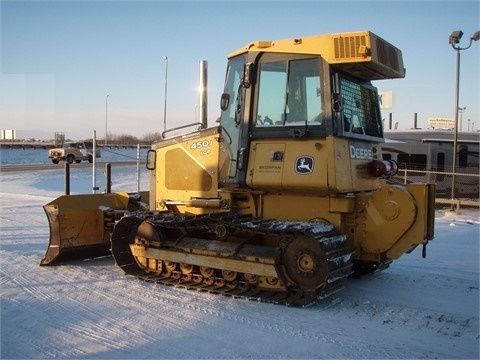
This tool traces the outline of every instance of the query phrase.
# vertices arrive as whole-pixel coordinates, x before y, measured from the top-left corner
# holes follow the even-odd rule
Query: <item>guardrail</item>
[[[463,206],[480,207],[480,197],[479,193],[480,183],[480,176],[478,168],[473,168],[465,169],[461,172],[455,172],[426,170],[422,170],[403,168],[398,170],[398,174],[389,180],[390,183],[405,184],[416,182],[436,183],[436,204],[448,204],[458,209]],[[452,175],[455,175],[455,194],[452,199]]]

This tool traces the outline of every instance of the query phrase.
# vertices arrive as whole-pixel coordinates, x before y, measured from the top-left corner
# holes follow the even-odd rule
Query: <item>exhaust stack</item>
[[[207,107],[208,103],[207,94],[207,87],[208,83],[207,78],[208,66],[208,62],[205,60],[200,60],[200,75],[199,94],[200,114],[200,118],[201,128],[208,128]]]
[[[196,112],[195,115],[195,122],[190,124],[184,125],[167,130],[167,129],[162,132],[162,138],[165,139],[167,133],[172,132],[183,129],[193,126],[197,126],[198,131],[199,130],[208,128],[207,109],[208,104],[207,95],[207,60],[200,60],[200,70],[199,93],[199,106],[200,116],[198,121]]]

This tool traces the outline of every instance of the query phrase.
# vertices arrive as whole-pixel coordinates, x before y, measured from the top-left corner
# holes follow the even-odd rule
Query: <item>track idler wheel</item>
[[[180,269],[183,275],[189,275],[193,273],[193,265],[187,264],[180,263]]]
[[[162,231],[157,230],[154,225],[146,221],[142,221],[136,230],[133,240],[133,243],[139,245],[143,246],[147,248],[151,245],[154,244],[158,246],[160,244],[165,240],[165,236]],[[147,272],[151,272],[160,273],[163,271],[164,265],[161,260],[150,259],[150,260],[143,257],[135,257],[134,255],[134,259],[138,266]],[[133,228],[132,231],[135,231]]]
[[[165,236],[162,231],[160,231],[153,225],[147,221],[143,221],[138,227],[136,231],[134,242],[138,244],[149,246],[150,243],[156,243],[157,246],[161,244],[165,240]]]
[[[201,275],[207,278],[213,277],[215,272],[213,268],[206,267],[202,267],[201,265],[200,270]]]
[[[237,273],[233,271],[227,270],[222,270],[222,276],[228,281],[234,281],[236,279],[237,275]]]
[[[283,255],[283,263],[288,277],[295,283],[297,287],[303,290],[312,290],[320,288],[326,284],[328,273],[328,266],[327,259],[324,252],[319,243],[312,239],[305,237],[301,237],[295,239],[288,244]]]
[[[259,279],[258,275],[250,274],[246,273],[248,274],[244,274],[244,276],[247,282],[252,285],[256,285],[258,283]]]

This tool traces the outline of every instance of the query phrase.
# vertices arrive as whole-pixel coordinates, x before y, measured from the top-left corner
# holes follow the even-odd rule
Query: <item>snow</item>
[[[223,358],[258,359],[275,358],[357,358],[361,359],[392,358],[443,358],[479,359],[479,236],[480,222],[478,210],[465,210],[458,215],[437,211],[435,239],[427,246],[427,259],[422,259],[420,247],[396,261],[389,268],[379,273],[359,279],[351,279],[343,290],[311,307],[297,308],[249,301],[144,282],[124,275],[110,257],[52,267],[39,267],[48,244],[49,228],[42,206],[62,194],[63,180],[56,169],[32,173],[20,172],[2,173],[0,180],[1,225],[0,236],[1,343],[1,358],[157,358],[168,359]],[[112,191],[133,191],[135,187],[135,166],[123,166],[114,170]],[[88,189],[91,183],[89,172],[76,174],[78,183],[84,182],[85,186],[72,186],[72,192]],[[148,175],[142,173],[142,190],[148,189]]]

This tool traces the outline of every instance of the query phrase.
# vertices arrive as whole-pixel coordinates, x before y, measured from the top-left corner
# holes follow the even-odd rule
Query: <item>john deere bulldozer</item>
[[[325,297],[342,288],[350,275],[360,275],[383,269],[394,260],[434,238],[434,184],[411,184],[404,186],[387,184],[387,179],[397,172],[397,164],[389,159],[383,159],[381,145],[384,140],[378,92],[371,82],[384,79],[404,78],[405,74],[401,51],[373,33],[362,31],[294,38],[285,40],[252,42],[229,55],[224,90],[220,100],[221,115],[214,127],[207,128],[206,116],[188,133],[184,133],[186,126],[165,131],[162,140],[154,143],[147,154],[146,165],[151,174],[150,191],[137,194],[128,193],[63,196],[44,206],[50,225],[50,244],[41,265],[48,265],[75,258],[90,258],[111,253],[119,267],[129,274],[144,280],[262,301],[303,306]]]

